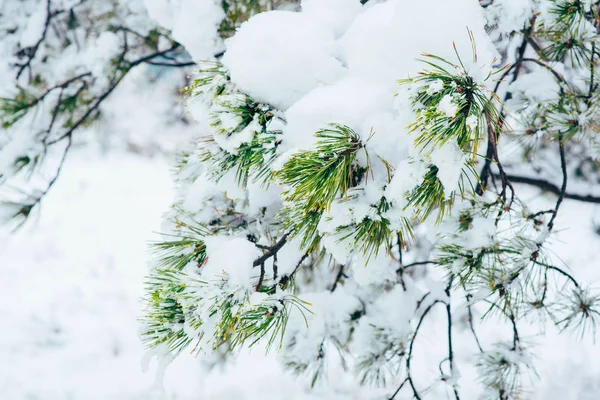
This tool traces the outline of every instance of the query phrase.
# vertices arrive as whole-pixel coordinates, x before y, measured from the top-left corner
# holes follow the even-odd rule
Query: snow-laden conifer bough
[[[258,13],[240,26],[214,62],[203,62],[185,90],[188,111],[197,122],[201,138],[180,157],[175,174],[179,193],[163,225],[164,240],[155,244],[147,283],[142,338],[154,356],[169,359],[184,351],[225,361],[242,347],[252,346],[278,352],[283,364],[316,386],[327,382],[327,373],[344,371],[372,389],[372,398],[526,398],[528,381],[535,378],[535,339],[523,336],[519,328],[524,320],[550,320],[565,331],[594,336],[600,302],[597,290],[584,284],[552,252],[553,229],[564,198],[600,204],[597,181],[599,163],[598,10],[594,1],[538,0],[422,0],[302,0],[300,9],[283,3],[279,9]],[[194,55],[194,37],[170,11],[188,2],[148,0],[149,13]],[[440,358],[421,360],[415,348],[424,324],[436,325],[434,344]],[[554,207],[535,210],[520,193],[524,184],[538,187],[554,195]],[[509,328],[503,340],[490,340],[477,332],[487,320],[501,321]],[[481,394],[461,392],[461,370],[478,370]],[[430,364],[430,376],[414,375],[415,364]],[[278,8],[274,2],[249,2],[266,8]]]
[[[484,7],[472,0],[407,2],[390,0],[363,5],[350,1],[304,1],[301,12],[269,11],[250,18],[229,41],[221,63],[204,63],[185,91],[191,115],[208,125],[196,148],[181,157],[175,174],[180,194],[165,222],[165,241],[154,245],[155,256],[148,279],[144,342],[160,356],[188,351],[202,355],[222,348],[233,354],[244,344],[278,351],[285,366],[317,384],[336,363],[365,383],[386,386],[392,399],[404,391],[418,399],[444,391],[459,399],[461,382],[453,338],[460,324],[469,324],[474,339],[471,362],[478,368],[485,398],[521,398],[523,381],[534,373],[528,340],[519,334],[519,321],[526,316],[550,318],[563,329],[594,333],[600,298],[551,255],[553,222],[567,193],[567,180],[579,161],[568,157],[583,147],[586,160],[598,160],[598,93],[596,81],[597,6],[590,1],[492,2]],[[444,318],[446,325],[435,342],[446,354],[438,360],[440,372],[431,383],[413,375],[414,345],[426,318]],[[528,170],[542,160],[556,164],[541,171],[561,171],[554,208],[547,210],[530,209],[520,196],[518,182],[554,186],[533,175],[513,177],[515,169]],[[511,327],[511,335],[496,343],[483,343],[477,334],[473,311],[483,316],[497,315]],[[447,383],[444,389],[430,387],[435,380]],[[453,316],[466,310],[468,321]],[[437,307],[446,310],[444,315],[432,313]]]

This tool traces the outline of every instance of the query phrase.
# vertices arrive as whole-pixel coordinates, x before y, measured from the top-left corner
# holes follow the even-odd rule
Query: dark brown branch
[[[425,309],[420,318],[413,334],[410,342],[408,354],[406,360],[407,380],[412,389],[414,398],[418,400],[421,400],[421,397],[414,384],[411,373],[411,363],[414,345],[416,339],[420,328],[425,318],[434,306],[438,303],[444,303],[440,300],[436,300],[432,303]]]
[[[417,261],[419,262],[414,262],[403,266],[404,269],[409,268],[411,268],[417,266],[425,265],[438,264],[434,261]]]
[[[562,134],[559,134],[558,138],[560,159],[562,174],[563,179],[558,198],[551,218],[547,226],[550,231],[553,229],[555,219],[558,214],[558,210],[565,196],[567,186],[568,176],[565,155],[564,140]]]
[[[167,62],[149,61],[145,63],[152,65],[158,66],[173,67],[178,68],[192,66],[196,65],[196,63],[192,61],[188,62],[171,63]]]
[[[279,282],[280,285],[285,286],[288,282],[296,273],[300,268],[302,264],[310,254],[309,252],[306,252],[298,262],[293,271],[288,275],[286,275],[282,276]]]
[[[256,290],[257,292],[260,291],[261,288],[264,280],[265,274],[265,266],[264,261],[260,266],[260,275],[259,280],[256,286]]]
[[[52,18],[53,18],[63,12],[62,10],[58,10],[54,12],[51,11],[51,0],[47,0],[46,7],[46,13],[47,11],[46,19],[44,23],[44,27],[40,39],[32,46],[23,48],[18,51],[17,54],[18,57],[27,57],[25,63],[16,65],[19,67],[16,77],[17,81],[21,75],[26,68],[31,70],[31,63],[36,56],[40,46],[46,38],[47,34]]]
[[[507,177],[511,182],[516,183],[520,183],[535,186],[545,191],[550,192],[557,195],[561,195],[561,188],[554,184],[546,180],[529,177],[520,176],[508,174]],[[600,197],[588,194],[589,195],[583,195],[565,192],[564,194],[564,198],[578,201],[592,203],[596,204],[600,204]]]
[[[20,212],[26,219],[31,212],[33,208],[40,204],[45,195],[49,192],[54,185],[58,179],[60,175],[73,141],[69,138],[66,146],[63,152],[56,171],[54,175],[47,185],[46,189],[33,199],[33,201],[23,205],[23,206]]]
[[[29,102],[28,107],[33,107],[42,101],[52,92],[57,89],[65,89],[73,83],[77,81],[81,80],[86,77],[91,76],[91,72],[86,72],[69,79],[61,83],[56,85],[49,88],[38,97],[30,103]]]
[[[453,323],[451,310],[450,299],[451,294],[450,291],[452,284],[452,276],[445,291],[445,292],[449,300],[445,303],[446,307],[447,319],[447,328],[448,350],[448,359],[450,371],[450,377],[451,379],[453,374],[454,368],[454,355],[453,346],[452,327]],[[460,400],[460,398],[456,384],[452,384],[454,394],[456,400]]]
[[[344,275],[344,265],[340,265],[340,268],[337,274],[334,282],[330,290],[331,293],[333,293],[336,289],[339,282]]]
[[[564,84],[568,84],[565,78],[551,67],[547,64],[539,60],[530,58],[523,58],[523,61],[531,62],[535,63],[549,71],[553,74],[558,81]]]
[[[545,210],[539,211],[535,213],[528,215],[527,218],[532,219],[534,219],[542,215],[546,214],[550,214],[554,213],[555,210],[553,209],[549,210]]]
[[[278,242],[267,250],[264,255],[260,257],[253,262],[253,267],[256,267],[263,264],[270,258],[274,256],[287,242],[287,238],[289,237],[289,233],[287,233],[282,236]]]
[[[405,378],[401,383],[394,393],[392,395],[388,400],[394,400],[394,399],[403,387],[408,381],[408,378]]]
[[[470,302],[470,299],[467,299],[468,318],[469,326],[470,324],[470,329],[476,342],[478,348],[481,353],[483,353],[483,349],[480,343],[480,341],[474,327],[474,321],[472,309]]]
[[[508,318],[511,323],[513,332],[513,346],[512,350],[516,350],[520,341],[520,336],[518,330],[517,321],[513,311],[509,306],[505,308],[501,307],[496,303],[486,299],[482,300],[490,305],[490,309],[486,313],[490,312],[495,307],[503,315]]]
[[[66,138],[71,136],[73,132],[77,129],[98,109],[100,105],[114,90],[126,75],[124,72],[122,75],[118,77],[108,89],[102,94],[98,98],[94,104],[88,109],[84,115],[77,120],[64,134],[59,137],[48,142],[49,145],[52,145]]]
[[[174,44],[171,48],[153,53],[126,64],[124,71],[116,78],[106,91],[99,96],[94,104],[88,109],[84,115],[75,122],[72,127],[67,130],[64,134],[48,143],[50,145],[54,144],[72,135],[73,132],[77,129],[98,109],[101,104],[116,88],[122,80],[133,67],[146,62],[154,58],[159,57],[180,47],[180,44]],[[256,266],[261,263],[254,265]]]
[[[155,58],[163,56],[181,47],[178,43],[175,43],[168,49],[149,54],[149,55],[142,57],[136,60],[129,63],[130,69],[135,66],[139,65],[139,64],[148,62]]]
[[[562,275],[572,282],[575,287],[580,288],[580,286],[578,282],[572,275],[560,268],[555,266],[540,262],[536,260],[535,264],[539,265],[547,269],[547,270],[551,270],[556,272]]]
[[[506,175],[503,170],[498,157],[496,144],[499,137],[499,132],[493,132],[488,121],[488,141],[485,162],[480,174],[476,189],[476,193],[481,196],[487,186],[488,181],[491,175],[491,165],[494,160],[498,163],[502,179],[503,187],[502,193],[505,194],[506,188]],[[537,17],[533,16],[530,21],[529,25],[523,32],[523,39],[521,44],[517,50],[516,59],[514,63],[508,68],[504,72],[494,87],[493,94],[496,95],[505,78],[512,72],[513,74],[511,83],[516,81],[520,72],[522,63],[527,60],[524,56],[528,44],[530,44],[530,36],[533,31]],[[505,114],[504,108],[500,109],[501,124],[504,125]],[[506,92],[504,98],[504,102],[510,98],[511,92]]]

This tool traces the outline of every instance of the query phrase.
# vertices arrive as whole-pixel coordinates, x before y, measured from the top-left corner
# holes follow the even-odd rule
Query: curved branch
[[[43,41],[46,39],[47,34],[52,18],[53,18],[63,12],[63,10],[58,10],[54,12],[51,11],[51,0],[47,0],[46,7],[46,19],[44,23],[44,27],[40,39],[32,46],[27,47],[20,49],[17,53],[18,57],[26,56],[27,60],[22,64],[16,64],[19,68],[16,77],[17,81],[21,75],[26,68],[29,68],[30,74],[30,80],[31,78],[31,63],[36,56],[38,50]]]
[[[561,188],[554,184],[548,181],[531,177],[527,177],[515,175],[507,174],[507,178],[511,181],[515,183],[519,183],[526,184],[537,187],[543,190],[560,196],[561,192]],[[600,196],[595,196],[590,194],[586,195],[582,195],[578,194],[565,192],[564,194],[564,198],[578,201],[591,203],[600,204]]]
[[[287,239],[291,233],[285,233],[278,242],[267,250],[265,254],[257,259],[253,263],[253,268],[263,264],[270,258],[277,254],[277,252],[287,243]]]
[[[550,232],[553,228],[555,219],[558,214],[558,210],[565,196],[567,185],[568,177],[566,161],[565,155],[564,140],[562,134],[559,134],[558,140],[559,144],[559,152],[560,158],[561,168],[563,179],[558,198],[551,218],[547,226]]]
[[[344,275],[344,265],[340,265],[340,268],[337,274],[334,282],[330,290],[331,293],[333,293],[337,287],[337,286],[341,279]]]
[[[440,303],[444,304],[444,302],[440,300],[436,300],[428,306],[424,311],[421,316],[416,327],[413,335],[410,342],[408,354],[406,360],[407,380],[413,392],[414,398],[418,400],[422,400],[419,393],[414,385],[411,373],[411,362],[414,345],[417,336],[420,328],[425,318],[431,310],[436,304]]]

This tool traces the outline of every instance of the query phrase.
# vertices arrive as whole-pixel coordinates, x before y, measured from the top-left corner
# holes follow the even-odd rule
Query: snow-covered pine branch
[[[235,350],[243,343],[278,349],[282,363],[314,384],[327,381],[327,371],[340,366],[365,384],[383,385],[391,400],[403,394],[417,398],[461,397],[461,368],[477,368],[484,397],[503,399],[520,398],[534,372],[531,338],[522,336],[518,327],[524,318],[549,318],[563,329],[593,332],[598,315],[598,297],[552,255],[552,230],[571,175],[578,184],[596,175],[574,172],[583,161],[597,163],[598,81],[596,74],[597,10],[592,2],[545,1],[517,6],[512,2],[497,0],[481,7],[475,0],[406,2],[395,0],[373,2],[304,0],[301,12],[269,11],[250,18],[229,41],[221,64],[204,65],[187,91],[189,112],[199,121],[210,121],[195,153],[187,154],[176,175],[180,195],[165,222],[165,232],[178,237],[156,245],[170,252],[158,256],[151,270],[144,338],[161,355],[183,351]],[[414,376],[415,344],[426,321],[447,327],[438,331],[441,357],[437,377]],[[558,174],[556,207],[549,210],[533,210],[519,195],[520,183],[554,181]],[[494,343],[479,336],[473,314],[506,322],[508,335]],[[454,337],[465,323],[476,340],[469,356],[456,350]],[[197,225],[203,234],[190,238],[185,232]],[[531,165],[551,162],[552,166],[536,168]],[[548,178],[531,175],[538,170]],[[467,322],[455,315],[469,315]]]
[[[282,364],[314,385],[335,386],[327,374],[356,380],[366,387],[363,398],[460,398],[523,399],[535,372],[535,339],[521,330],[525,321],[550,321],[562,330],[594,335],[599,315],[600,296],[553,254],[553,235],[564,198],[600,203],[597,187],[599,166],[598,8],[591,0],[488,1],[302,0],[300,8],[290,2],[250,0],[211,2],[153,0],[145,3],[158,28],[129,3],[107,10],[96,3],[53,4],[8,11],[32,23],[5,36],[5,47],[18,49],[10,67],[20,87],[0,103],[4,128],[0,146],[3,177],[38,164],[48,147],[58,145],[63,160],[76,130],[93,121],[101,105],[130,70],[142,64],[177,68],[208,57],[184,89],[189,114],[199,123],[196,148],[181,155],[175,172],[178,194],[163,223],[164,241],[154,243],[144,302],[142,340],[155,356],[168,358],[186,351],[202,357],[217,353],[222,363],[242,348],[254,346],[278,352]],[[521,185],[539,186],[552,195],[553,208],[536,208]],[[10,203],[6,216],[27,216],[47,189],[32,202]],[[461,392],[461,382],[479,376],[480,393]],[[498,324],[498,339],[479,334],[487,323]],[[434,344],[427,359],[420,352],[425,336]]]
[[[29,0],[21,2],[7,1],[0,4],[0,46],[3,56],[0,66],[0,198],[3,202],[0,212],[0,221],[21,224],[39,204],[59,177],[63,163],[79,132],[103,118],[104,101],[113,95],[133,70],[143,69],[148,81],[164,78],[173,69],[170,80],[176,82],[173,88],[184,86],[186,79],[185,72],[199,60],[213,60],[223,55],[223,40],[231,36],[240,23],[256,13],[289,3],[293,5],[294,1],[277,4],[267,0],[185,1],[158,0],[110,1],[86,0]],[[28,184],[27,179],[32,175],[38,178],[34,184]]]

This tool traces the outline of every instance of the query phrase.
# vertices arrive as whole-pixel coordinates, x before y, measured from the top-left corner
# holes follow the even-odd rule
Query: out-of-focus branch
[[[514,183],[528,184],[527,185],[535,186],[545,191],[550,192],[557,195],[561,195],[561,188],[558,186],[546,180],[530,177],[521,176],[508,174],[507,178]],[[585,195],[578,194],[566,192],[564,194],[564,198],[578,201],[591,203],[600,204],[600,197],[589,194]]]

